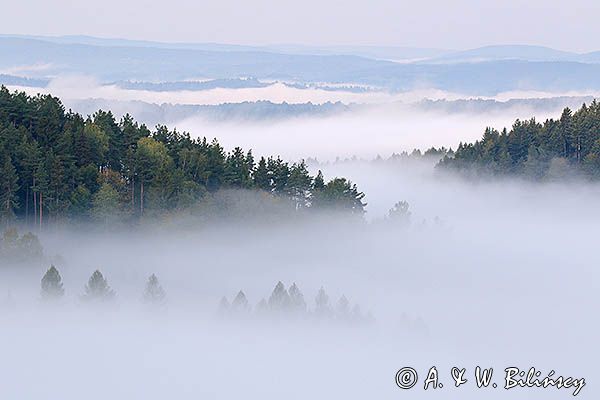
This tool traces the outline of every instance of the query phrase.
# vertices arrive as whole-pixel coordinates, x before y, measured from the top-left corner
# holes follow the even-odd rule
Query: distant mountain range
[[[544,62],[553,62],[557,61],[566,62],[600,63],[600,51],[587,53],[576,53],[563,51],[541,46],[521,45],[497,45],[495,46],[488,46],[462,51],[449,52],[438,56],[432,57],[421,62],[434,63],[454,63],[477,62],[507,60],[514,60]]]
[[[52,36],[12,35],[4,35],[0,34],[0,38],[10,38],[31,39],[60,44],[78,44],[108,47],[139,47],[163,49],[213,51],[222,52],[268,52],[284,54],[309,55],[350,55],[381,60],[430,63],[475,62],[501,60],[541,61],[565,61],[591,63],[600,63],[600,51],[584,53],[578,53],[559,50],[544,46],[526,45],[493,45],[464,50],[456,50],[433,48],[424,48],[404,46],[348,45],[340,45],[322,46],[287,44],[256,46],[229,44],[207,43],[175,43],[124,39],[100,38],[82,35]]]
[[[115,39],[105,39],[82,36],[50,37],[30,37],[5,35],[0,37],[0,74],[4,74],[3,81],[12,80],[14,85],[34,86],[60,75],[92,75],[104,84],[117,82],[122,87],[149,90],[201,90],[212,87],[262,87],[265,81],[280,81],[301,87],[324,83],[332,88],[339,84],[364,85],[387,91],[403,91],[427,88],[433,88],[472,95],[494,95],[500,92],[519,90],[552,91],[600,91],[600,52],[578,54],[537,46],[490,46],[464,51],[399,47],[353,46],[244,46],[221,44],[164,43]]]

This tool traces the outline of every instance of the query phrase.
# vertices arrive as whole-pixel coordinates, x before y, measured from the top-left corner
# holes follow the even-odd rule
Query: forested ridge
[[[600,104],[595,99],[589,106],[585,104],[575,112],[568,108],[564,109],[559,119],[548,119],[542,124],[533,119],[524,121],[516,120],[509,132],[506,128],[500,132],[493,128],[487,128],[481,140],[469,144],[460,143],[453,156],[447,156],[439,163],[441,167],[467,172],[501,175],[521,176],[537,180],[560,178],[574,175],[594,179],[600,178]]]
[[[293,210],[337,207],[359,215],[364,212],[363,194],[348,180],[339,177],[325,182],[321,173],[311,177],[304,161],[290,163],[277,157],[255,159],[251,150],[245,151],[238,147],[227,153],[217,140],[194,139],[187,133],[169,129],[161,124],[152,130],[127,115],[117,121],[111,112],[100,110],[88,117],[66,110],[58,98],[47,95],[30,96],[21,92],[11,92],[3,85],[0,89],[0,216],[3,221],[18,221],[42,226],[49,221],[74,219],[103,220],[116,216],[123,221],[138,221],[146,216],[177,212],[196,207],[203,198],[224,189],[245,189],[258,191],[266,196],[284,199]]]

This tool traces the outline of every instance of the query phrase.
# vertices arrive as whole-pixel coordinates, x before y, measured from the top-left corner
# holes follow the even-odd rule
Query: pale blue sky
[[[526,44],[545,45],[563,50],[580,51],[600,50],[600,2],[596,0],[573,0],[567,1],[547,0],[375,0],[363,1],[341,0],[222,0],[215,1],[189,0],[151,1],[147,0],[25,0],[15,1],[1,0],[4,17],[0,33],[38,34],[47,35],[84,34],[97,36],[169,41],[210,42],[252,44],[296,43],[301,44],[373,44],[462,49],[491,44]]]

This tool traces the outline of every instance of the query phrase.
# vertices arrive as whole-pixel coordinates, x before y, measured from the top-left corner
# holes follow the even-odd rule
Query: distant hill
[[[524,45],[497,45],[493,46],[487,46],[468,50],[453,52],[425,60],[429,63],[453,63],[476,62],[488,61],[511,60],[536,61],[578,61],[580,54],[557,50],[548,47]]]
[[[593,63],[600,63],[600,51],[597,51],[588,53],[579,56],[579,60],[582,62]]]
[[[82,35],[54,36],[7,35],[0,34],[0,38],[11,38],[40,40],[58,44],[78,44],[108,47],[138,47],[164,49],[213,51],[236,51],[267,52],[284,54],[307,55],[351,55],[375,59],[392,60],[410,60],[431,58],[449,53],[450,50],[401,46],[342,45],[336,46],[319,46],[288,44],[257,46],[210,43],[173,43],[137,40],[106,38],[100,38]]]
[[[37,87],[41,88],[46,86],[50,81],[47,79],[35,79],[5,74],[0,74],[0,85],[12,86],[31,87]]]
[[[145,86],[154,90],[182,87],[206,87],[201,80],[215,80],[218,87],[255,87],[267,81],[278,81],[307,86],[324,83],[332,88],[338,85],[365,85],[393,92],[432,88],[466,94],[488,96],[507,91],[524,90],[560,92],[569,91],[600,91],[600,63],[591,63],[600,57],[600,52],[579,55],[536,46],[493,46],[436,57],[437,61],[395,62],[352,55],[328,55],[292,54],[253,50],[235,51],[230,47],[226,50],[210,50],[137,46],[120,46],[62,43],[36,39],[0,36],[0,71],[24,70],[22,74],[8,72],[9,75],[23,75],[28,78],[43,79],[60,75],[92,75],[102,83],[125,82],[152,82],[141,84],[122,84],[126,86]],[[164,84],[183,81],[197,81],[193,83]],[[392,51],[390,47],[379,51]],[[523,56],[534,60],[521,60]]]
[[[304,55],[280,54],[261,51],[218,51],[145,47],[103,46],[84,44],[63,44],[34,39],[4,37],[0,39],[0,70],[17,66],[27,66],[47,63],[48,67],[45,71],[35,71],[40,75],[52,75],[64,73],[87,74],[96,76],[103,80],[140,80],[153,81],[184,80],[192,78],[201,78],[224,79],[242,77],[254,77],[266,79],[281,79],[307,81],[339,81],[331,78],[337,75],[344,79],[378,67],[395,65],[391,62],[375,60],[357,56],[339,55]]]

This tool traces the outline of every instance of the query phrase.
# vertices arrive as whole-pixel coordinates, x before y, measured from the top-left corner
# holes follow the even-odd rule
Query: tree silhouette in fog
[[[91,276],[88,281],[87,285],[85,287],[85,292],[82,298],[87,301],[106,301],[111,300],[115,297],[115,293],[109,286],[107,281],[99,270],[96,270]]]
[[[250,309],[248,301],[246,297],[246,296],[242,290],[240,290],[232,302],[231,306],[231,310],[235,312],[248,312]]]
[[[290,303],[290,298],[288,293],[283,283],[280,280],[276,285],[268,301],[268,303],[270,310],[275,312],[282,311],[289,309]]]
[[[326,293],[323,287],[321,287],[315,299],[315,305],[316,303],[315,312],[319,316],[331,316],[331,309],[329,305],[329,297]]]
[[[43,277],[41,281],[41,295],[42,299],[47,300],[53,300],[61,298],[64,294],[64,290],[61,276],[59,272],[52,264]]]
[[[166,294],[164,290],[160,284],[155,274],[152,274],[148,279],[144,292],[143,297],[143,301],[147,304],[159,305],[164,303],[166,298]]]
[[[306,312],[306,303],[304,297],[302,293],[296,284],[297,283],[293,283],[290,287],[288,291],[290,299],[290,309],[297,313],[302,313]]]

